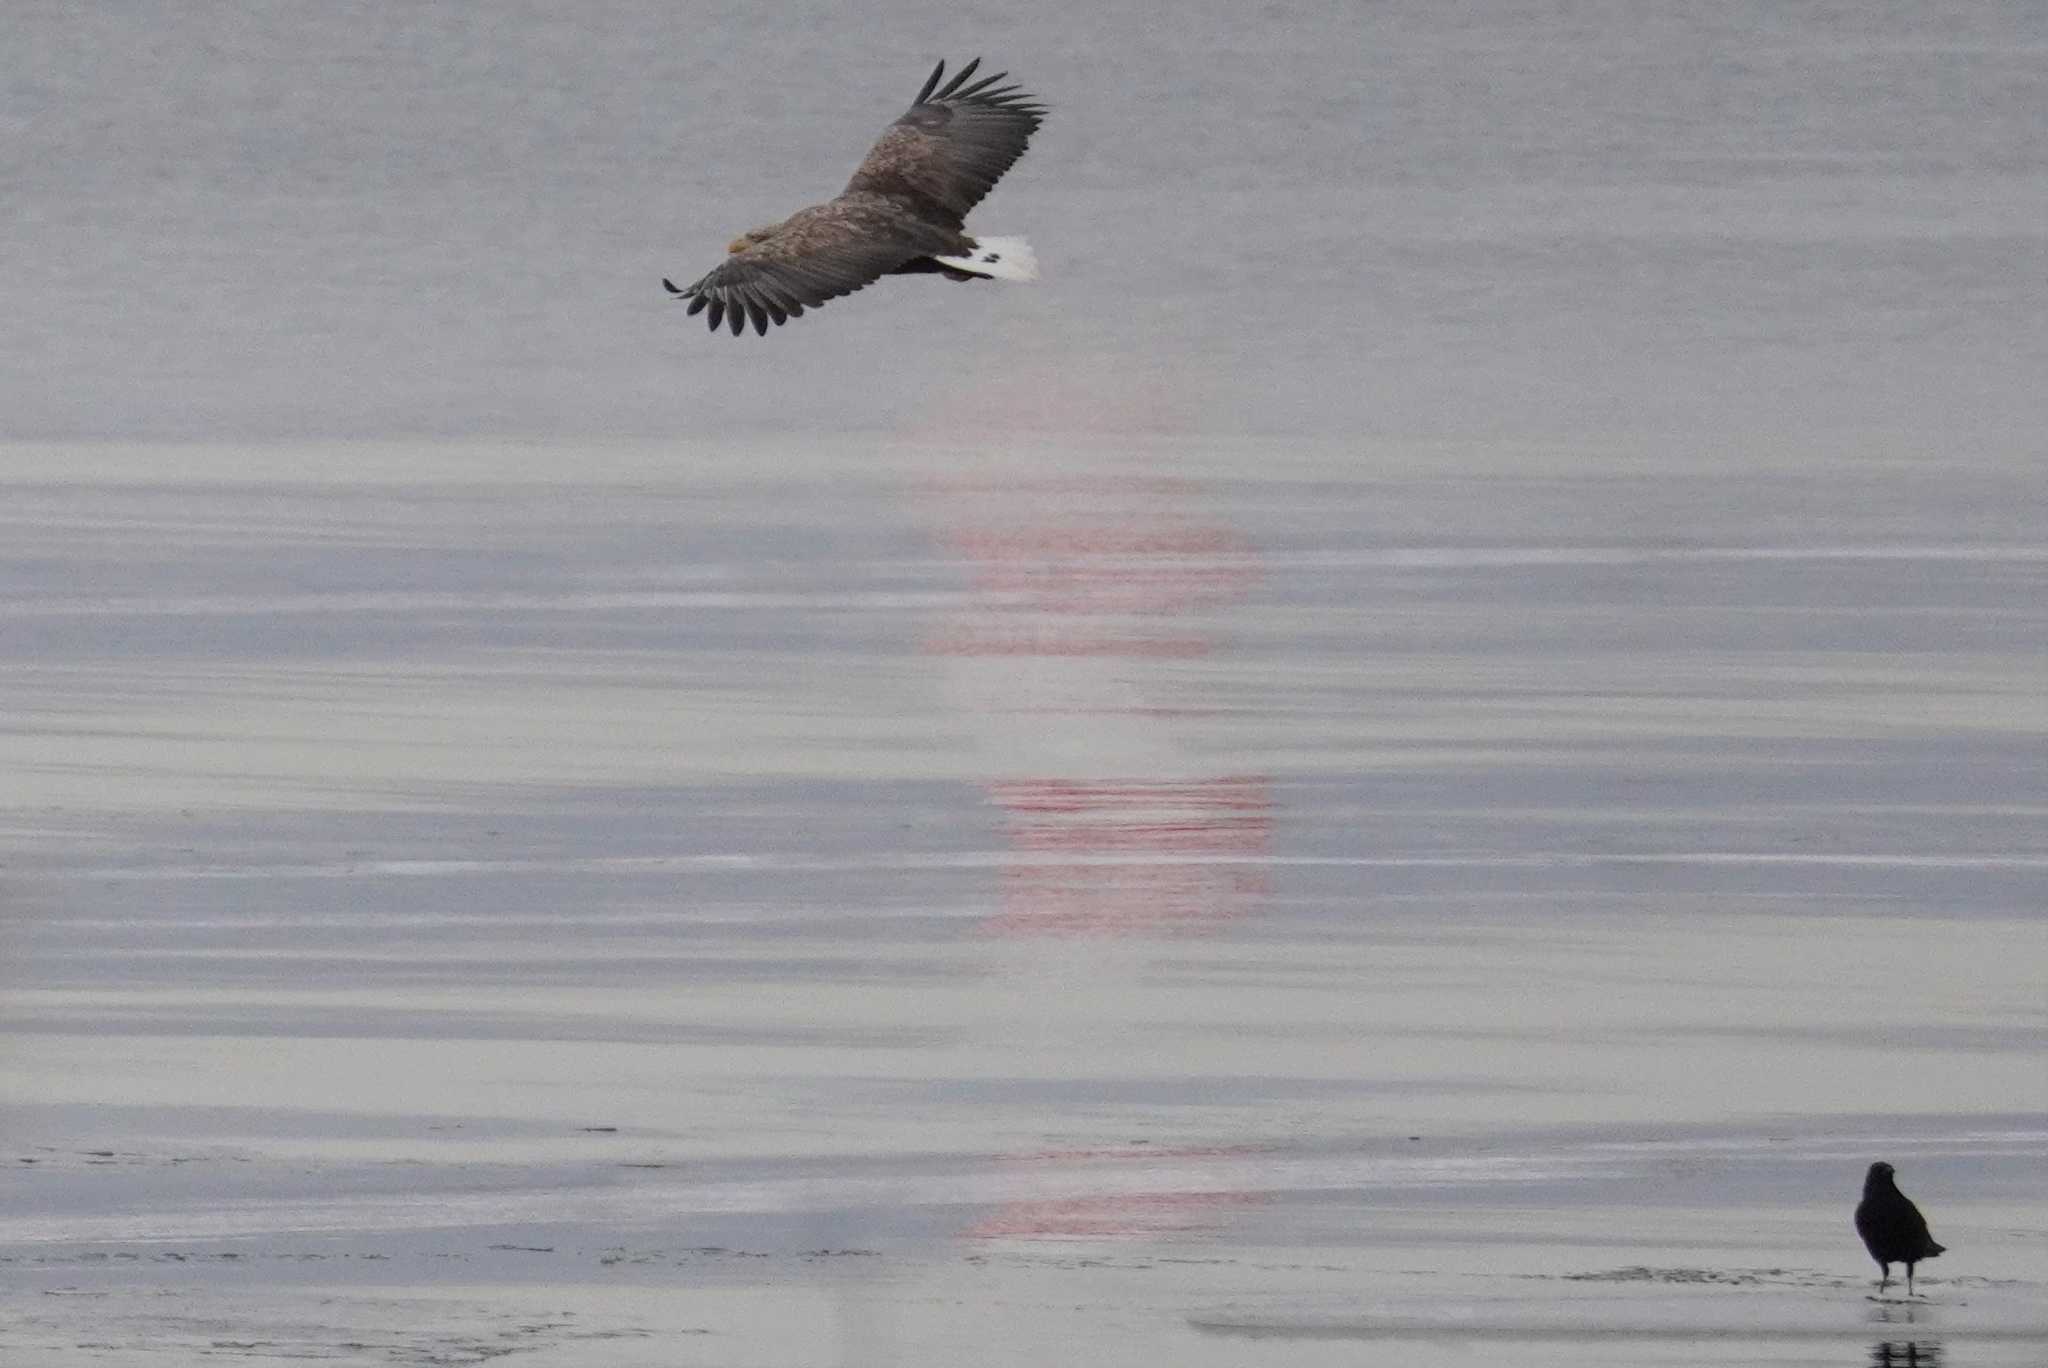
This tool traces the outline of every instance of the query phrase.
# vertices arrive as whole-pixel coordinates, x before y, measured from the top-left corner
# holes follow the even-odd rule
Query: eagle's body
[[[1916,1205],[1896,1187],[1893,1167],[1885,1162],[1872,1163],[1867,1173],[1863,1194],[1854,1214],[1855,1226],[1873,1259],[1881,1264],[1880,1294],[1888,1287],[1890,1262],[1904,1262],[1909,1296],[1913,1295],[1913,1267],[1918,1261],[1942,1254],[1946,1248],[1933,1240],[1926,1221]]]
[[[1001,86],[1005,73],[966,84],[980,62],[976,58],[940,88],[945,63],[938,64],[909,110],[882,134],[840,196],[735,239],[725,262],[686,288],[663,282],[673,296],[689,299],[689,314],[708,310],[712,330],[727,322],[735,336],[751,321],[758,333],[889,274],[941,273],[951,279],[1035,279],[1035,259],[1022,238],[977,238],[966,233],[963,218],[1022,154],[1047,111],[1016,86]]]

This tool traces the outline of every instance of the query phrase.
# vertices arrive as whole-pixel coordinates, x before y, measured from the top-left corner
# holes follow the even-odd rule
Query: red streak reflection
[[[965,619],[936,631],[924,647],[932,654],[1199,656],[1210,648],[1204,635],[1133,620],[1182,616],[1239,599],[1259,577],[1255,548],[1237,531],[1175,506],[1199,493],[1191,483],[1175,479],[1049,477],[1008,482],[934,481],[927,487],[942,545],[967,567],[977,600]]]
[[[999,911],[989,929],[1005,935],[1111,935],[1191,928],[1238,915],[1269,888],[1263,865],[1244,863],[1268,852],[1273,824],[1270,780],[1264,776],[1231,776],[1209,780],[1007,780],[989,784],[990,797],[1005,810],[1007,845],[1020,854],[1068,854],[1068,860],[1026,859],[1004,868]]]
[[[1039,737],[1049,753],[1073,754],[1076,738],[1102,735],[1108,764],[1124,744],[1128,755],[1170,763],[1179,746],[1177,723],[1200,711],[1147,696],[1152,690],[1185,691],[1169,662],[1206,658],[1216,649],[1211,615],[1242,597],[1259,576],[1256,549],[1245,536],[1208,514],[1201,483],[1177,476],[1049,473],[1006,480],[988,477],[938,478],[922,486],[941,545],[966,567],[972,588],[967,608],[925,638],[926,653],[959,658],[1034,658],[1047,665],[1013,672],[1000,665],[964,665],[960,676],[981,690],[974,715],[999,734],[1000,746],[1026,764]],[[1004,869],[992,931],[1006,935],[1129,935],[1195,928],[1240,915],[1268,890],[1261,859],[1269,850],[1273,823],[1270,780],[1258,774],[1207,778],[1031,777],[997,777],[988,783],[989,798],[1005,813],[1007,846],[1017,858]],[[1094,660],[1157,662],[1110,674]]]
[[[1220,1212],[1261,1200],[1254,1194],[1235,1192],[1191,1192],[1130,1194],[1017,1202],[1008,1205],[962,1232],[966,1238],[1132,1238],[1213,1228]]]
[[[1021,1198],[1006,1204],[962,1232],[965,1237],[981,1239],[1141,1238],[1213,1228],[1226,1212],[1264,1200],[1260,1194],[1220,1186],[1214,1189],[1116,1192]],[[1085,1184],[1091,1171],[1112,1182],[1119,1169],[1130,1165],[1159,1166],[1204,1160],[1233,1161],[1258,1153],[1258,1146],[1212,1146],[1162,1147],[1138,1146],[1038,1151],[1005,1158],[1025,1183]]]

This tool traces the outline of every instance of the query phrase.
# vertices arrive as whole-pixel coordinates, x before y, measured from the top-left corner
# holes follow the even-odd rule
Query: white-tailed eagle
[[[1002,73],[967,84],[981,60],[972,60],[941,87],[946,63],[936,66],[910,109],[881,135],[838,198],[802,210],[780,223],[752,230],[729,244],[727,260],[686,288],[662,280],[673,298],[689,301],[688,314],[707,313],[712,332],[726,322],[736,337],[750,320],[758,334],[890,274],[940,273],[950,280],[998,279],[1024,281],[1036,279],[1035,257],[1022,237],[974,237],[964,232],[964,217],[1022,155],[1047,110]]]

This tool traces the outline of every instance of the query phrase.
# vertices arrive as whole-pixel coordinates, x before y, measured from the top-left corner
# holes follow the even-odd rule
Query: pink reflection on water
[[[1006,1156],[1001,1162],[1021,1186],[1040,1188],[1105,1187],[1117,1190],[1025,1196],[1009,1202],[961,1232],[968,1239],[1143,1239],[1212,1230],[1232,1211],[1265,1200],[1262,1194],[1223,1185],[1162,1190],[1140,1186],[1148,1175],[1142,1170],[1208,1163],[1224,1165],[1259,1153],[1257,1146],[1130,1146],[1038,1151]]]
[[[1207,632],[1176,619],[1240,598],[1259,576],[1254,547],[1241,534],[1202,511],[1199,485],[1176,477],[1048,475],[1010,479],[933,478],[919,488],[942,546],[966,565],[973,591],[967,610],[930,634],[924,650],[941,655],[1198,657],[1212,649]]]
[[[929,479],[917,488],[938,543],[962,563],[971,589],[962,606],[927,633],[924,652],[957,660],[953,680],[967,699],[960,711],[986,731],[987,749],[1009,768],[985,781],[1015,859],[1004,868],[992,932],[1015,936],[1143,935],[1190,930],[1240,915],[1268,890],[1262,859],[1271,846],[1272,784],[1265,775],[1190,776],[1184,727],[1214,711],[1189,704],[1190,685],[1176,663],[1210,657],[1217,649],[1218,610],[1243,598],[1261,575],[1254,546],[1214,512],[1219,503],[1201,482],[1177,475],[984,471]],[[1080,754],[1105,766],[1100,776],[1065,769]]]
[[[1144,1193],[1031,1201],[1010,1204],[962,1233],[967,1239],[1139,1238],[1197,1231],[1216,1227],[1223,1212],[1261,1200],[1257,1193]]]
[[[1008,848],[1025,856],[1003,868],[999,908],[989,929],[1005,935],[1117,935],[1192,929],[1237,916],[1269,889],[1264,865],[1241,862],[1267,853],[1273,826],[1270,780],[1264,776],[1229,776],[1210,780],[997,780],[988,785],[992,800],[1005,810]],[[1029,858],[1059,855],[1082,858]]]
[[[950,548],[964,556],[974,568],[976,588],[1042,612],[1077,614],[1123,613],[1147,615],[1175,614],[1238,596],[1255,577],[1248,544],[1225,528],[1202,526],[1053,526],[972,526],[953,529],[947,537]]]
[[[1207,641],[1185,637],[1156,637],[1133,633],[1065,631],[1041,635],[1030,629],[1006,628],[985,630],[964,627],[932,634],[921,645],[927,654],[970,656],[1086,656],[1196,658],[1206,655],[1210,649]]]
[[[1028,961],[1031,941],[1187,935],[1245,916],[1267,895],[1275,812],[1272,778],[1262,773],[1215,772],[1202,720],[1218,715],[1204,676],[1190,667],[1228,647],[1220,628],[1262,576],[1255,546],[1218,514],[1227,505],[1200,482],[1178,475],[1075,473],[1029,468],[1022,453],[1015,474],[992,471],[931,479],[918,489],[936,544],[957,562],[968,591],[923,639],[924,652],[940,659],[957,718],[976,733],[988,802],[999,813],[1006,852],[987,932],[1018,943]],[[1028,1151],[999,1160],[1008,1200],[960,1233],[969,1240],[1166,1240],[1216,1229],[1262,1196],[1245,1188],[1249,1148],[1132,1145]]]

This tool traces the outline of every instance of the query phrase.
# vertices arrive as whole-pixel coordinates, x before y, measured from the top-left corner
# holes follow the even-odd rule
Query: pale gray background
[[[1854,5],[1571,3],[840,5],[242,3],[29,3],[11,5],[0,75],[0,157],[7,307],[0,319],[0,432],[21,436],[722,435],[739,428],[898,431],[933,392],[998,387],[1013,421],[1094,430],[1091,398],[1143,386],[1176,429],[1233,433],[1545,433],[1703,428],[1748,442],[1810,428],[1919,429],[1964,446],[2041,428],[2048,357],[2048,11],[2036,4]],[[715,342],[668,307],[656,281],[708,270],[734,233],[831,195],[937,59],[981,55],[1010,70],[1053,109],[1034,147],[975,220],[1036,242],[1045,280],[1029,291],[894,281],[764,341]]]

